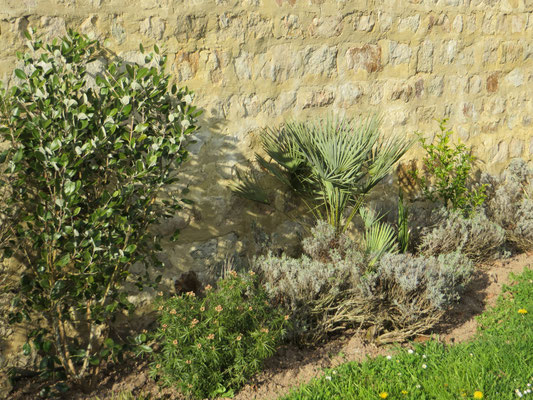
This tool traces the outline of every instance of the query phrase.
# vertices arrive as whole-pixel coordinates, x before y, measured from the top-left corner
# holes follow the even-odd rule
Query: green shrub
[[[228,276],[219,280],[217,289],[205,287],[205,297],[198,297],[192,292],[167,299],[161,297],[157,302],[160,313],[159,326],[154,338],[160,349],[154,356],[154,360],[151,365],[151,376],[160,378],[163,385],[176,386],[183,392],[202,398],[225,394],[229,395],[239,388],[255,373],[261,370],[263,361],[275,352],[276,347],[284,335],[288,317],[279,308],[274,308],[268,303],[266,294],[253,274],[241,275],[231,270]]]
[[[424,167],[424,175],[415,169],[412,174],[421,187],[426,198],[432,201],[441,201],[445,207],[449,207],[469,213],[482,205],[486,197],[485,186],[473,187],[471,173],[476,159],[463,143],[454,145],[450,143],[453,132],[445,127],[448,120],[444,119],[438,122],[440,130],[430,144],[419,134],[420,142],[427,154],[423,161]]]
[[[288,307],[291,311],[294,324],[293,339],[305,343],[314,344],[333,332],[352,327],[368,328],[372,339],[382,342],[403,340],[426,331],[436,324],[453,301],[457,299],[468,281],[472,268],[472,262],[458,253],[442,255],[438,257],[414,257],[406,254],[396,255],[387,253],[376,259],[366,253],[342,234],[332,241],[335,236],[334,229],[325,222],[320,222],[312,231],[312,236],[304,241],[304,255],[297,259],[269,254],[255,260],[255,267],[264,281],[266,290],[270,298],[275,299]]]
[[[24,68],[15,70],[16,86],[0,92],[0,135],[11,145],[1,156],[8,161],[4,179],[11,195],[3,212],[15,221],[4,256],[14,255],[27,265],[16,288],[15,312],[10,315],[11,322],[18,323],[25,319],[43,317],[47,322],[35,322],[36,327],[44,323],[43,329],[32,333],[35,349],[46,352],[40,367],[51,368],[59,364],[70,378],[81,384],[89,382],[87,376],[118,349],[108,335],[111,321],[118,312],[132,308],[120,286],[130,276],[129,269],[135,263],[158,264],[155,253],[160,247],[149,227],[163,217],[171,216],[180,205],[179,199],[171,195],[159,200],[162,190],[176,180],[176,169],[186,158],[185,137],[196,130],[197,111],[191,104],[191,94],[186,90],[169,87],[169,76],[164,73],[166,57],[152,54],[147,55],[143,66],[114,59],[102,64],[103,71],[92,82],[87,67],[91,62],[101,62],[107,54],[97,42],[70,30],[63,39],[46,44],[27,33],[30,52],[18,55]],[[136,280],[139,287],[154,281],[152,277],[139,275]],[[28,343],[24,351],[31,351]]]
[[[311,122],[289,122],[276,129],[265,130],[262,135],[263,148],[270,160],[256,154],[258,163],[280,181],[302,198],[317,220],[325,220],[334,227],[336,236],[345,230],[363,202],[365,195],[391,172],[394,165],[410,147],[411,142],[400,138],[384,138],[379,131],[380,120],[373,117],[363,121],[335,119],[319,120]],[[257,185],[252,176],[239,182],[234,188],[235,192],[244,197],[262,202],[266,201],[266,192]]]
[[[482,209],[466,218],[461,211],[453,211],[442,210],[439,214],[439,221],[435,227],[428,229],[422,232],[421,243],[419,249],[423,254],[430,256],[436,256],[440,254],[455,252],[459,252],[476,262],[498,257],[498,253],[505,240],[505,231],[497,224],[489,220]]]

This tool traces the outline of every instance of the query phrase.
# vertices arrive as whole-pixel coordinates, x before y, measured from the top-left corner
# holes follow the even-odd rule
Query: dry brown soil
[[[281,348],[276,355],[267,361],[263,372],[257,376],[236,395],[235,400],[247,400],[274,399],[289,392],[293,388],[308,382],[313,378],[321,375],[324,369],[333,367],[348,361],[359,361],[379,355],[385,355],[394,351],[392,347],[379,347],[372,343],[367,342],[355,331],[350,331],[317,348],[311,349],[303,349],[288,345]],[[478,267],[479,272],[460,302],[449,314],[446,320],[433,332],[433,337],[438,334],[438,339],[448,343],[460,342],[470,339],[476,331],[476,322],[475,317],[494,304],[504,284],[508,283],[509,273],[519,273],[527,266],[533,264],[533,252]],[[114,393],[127,392],[135,394],[151,394],[151,399],[184,399],[172,389],[160,389],[157,384],[148,378],[147,361],[132,360],[103,372],[96,390],[90,393],[84,393],[80,391],[70,391],[65,398],[76,400],[112,399]],[[10,398],[14,400],[36,399],[38,383],[32,379],[17,382]],[[415,338],[415,341],[425,341],[429,336]]]

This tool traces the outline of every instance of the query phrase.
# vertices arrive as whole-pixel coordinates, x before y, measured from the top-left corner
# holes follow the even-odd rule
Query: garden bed
[[[317,348],[311,349],[301,349],[296,346],[287,345],[282,347],[275,356],[267,361],[263,372],[259,374],[234,397],[238,400],[259,399],[272,399],[286,394],[293,388],[323,374],[324,368],[332,368],[349,361],[360,361],[380,355],[386,355],[392,352],[391,346],[377,346],[367,341],[361,333],[348,331]],[[509,273],[519,273],[528,265],[533,265],[533,252],[478,267],[478,272],[460,301],[444,321],[434,332],[442,340],[448,343],[464,342],[473,336],[477,328],[475,317],[494,304],[504,284],[508,283]],[[64,398],[80,400],[109,399],[120,400],[134,399],[123,393],[151,395],[150,399],[158,398],[177,399],[183,398],[173,389],[162,389],[148,377],[148,362],[140,360],[132,360],[120,365],[110,365],[101,375],[97,389],[89,394],[78,391],[69,391]],[[21,379],[15,383],[15,388],[10,398],[14,400],[36,399],[42,382],[32,379]],[[426,341],[430,336],[418,336],[414,341]]]

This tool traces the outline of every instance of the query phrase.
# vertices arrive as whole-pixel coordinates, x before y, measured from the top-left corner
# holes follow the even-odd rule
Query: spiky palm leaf
[[[365,195],[391,171],[394,165],[410,146],[411,142],[400,138],[383,139],[379,130],[380,118],[373,116],[360,121],[329,118],[312,122],[288,122],[278,129],[266,130],[262,136],[263,147],[271,162],[257,155],[258,163],[284,184],[289,186],[304,198],[310,209],[318,216],[322,216],[321,208],[330,224],[335,227],[337,233],[344,231],[362,203]],[[345,212],[350,206],[353,210],[345,219]]]
[[[361,208],[359,211],[365,226],[365,230],[363,238],[363,247],[369,258],[369,267],[374,266],[381,258],[385,253],[395,253],[399,251],[396,244],[396,236],[394,228],[388,224],[380,222],[382,216],[378,217],[374,211],[367,208]]]

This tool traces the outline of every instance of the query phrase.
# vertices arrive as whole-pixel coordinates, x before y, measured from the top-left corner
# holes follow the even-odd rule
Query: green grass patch
[[[479,331],[472,341],[451,346],[432,341],[413,346],[411,350],[401,349],[392,357],[380,357],[361,363],[350,362],[332,370],[327,370],[322,377],[302,386],[287,396],[284,400],[355,399],[368,400],[385,398],[390,399],[420,400],[439,399],[490,399],[499,400],[525,398],[533,398],[533,271],[529,267],[520,276],[512,276],[513,283],[505,288],[496,306],[479,317]]]

